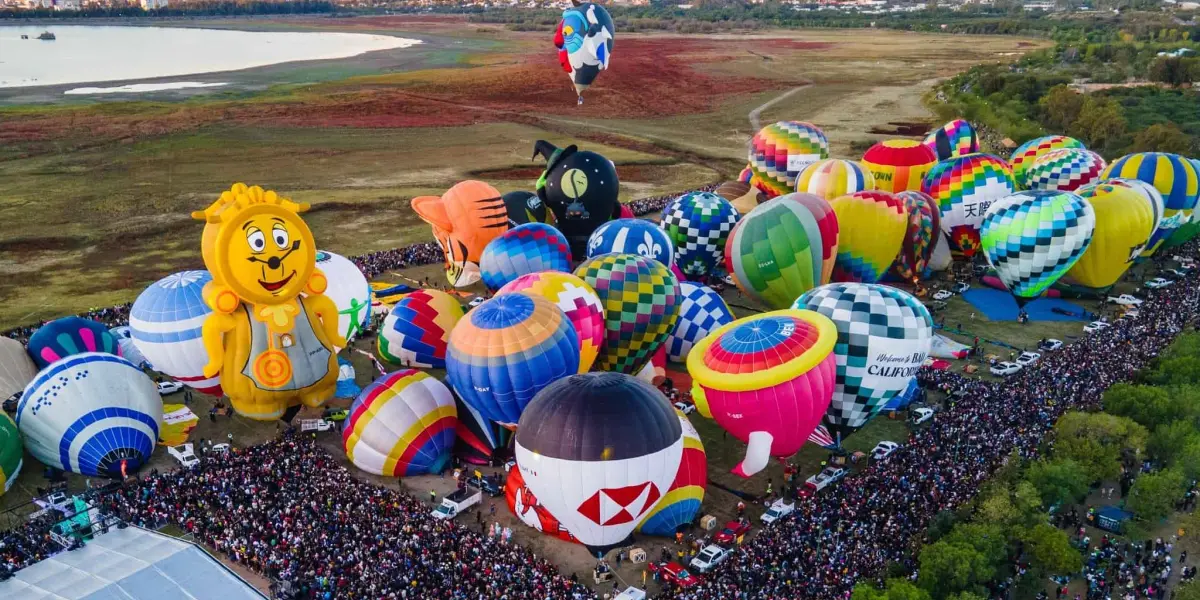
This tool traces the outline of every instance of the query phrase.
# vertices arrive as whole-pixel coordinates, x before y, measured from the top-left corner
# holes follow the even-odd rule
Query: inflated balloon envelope
[[[469,180],[454,185],[441,196],[419,196],[412,199],[411,206],[421,219],[430,224],[435,238],[442,248],[446,263],[446,272],[449,282],[456,287],[466,287],[479,281],[481,277],[479,264],[484,250],[488,243],[508,230],[508,211],[505,202],[497,190],[484,182]]]
[[[544,140],[537,140],[532,157],[542,156],[548,162],[536,185],[537,196],[554,212],[558,227],[569,240],[574,260],[583,260],[586,256],[587,243],[590,236],[601,224],[620,216],[618,177],[613,163],[598,153],[580,150],[575,145],[559,148]]]

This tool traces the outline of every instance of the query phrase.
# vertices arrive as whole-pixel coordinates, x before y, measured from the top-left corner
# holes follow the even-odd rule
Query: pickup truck
[[[1139,306],[1143,301],[1129,294],[1122,294],[1115,297],[1111,296],[1107,297],[1107,302],[1117,304],[1124,306]]]
[[[796,504],[781,498],[774,502],[766,512],[761,516],[761,520],[766,524],[770,524],[793,512]]]
[[[478,488],[467,486],[451,493],[444,498],[441,504],[433,510],[431,514],[434,518],[441,519],[452,519],[463,512],[469,507],[481,502],[482,494]]]

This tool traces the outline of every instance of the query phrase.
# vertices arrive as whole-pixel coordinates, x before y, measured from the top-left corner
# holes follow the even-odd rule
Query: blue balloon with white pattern
[[[29,452],[47,466],[87,476],[119,479],[134,472],[149,460],[157,442],[163,418],[163,404],[154,382],[142,371],[125,359],[108,353],[90,352],[66,357],[44,368],[25,389],[17,408],[15,420]]]
[[[202,338],[202,329],[205,321],[212,311],[203,299],[203,287],[213,279],[207,270],[193,270],[171,274],[148,286],[136,299],[130,310],[130,332],[133,343],[155,369],[198,391],[215,396],[221,396],[220,375],[205,377],[203,370],[209,359]]]
[[[681,281],[680,286],[682,301],[680,305],[680,314],[675,326],[666,340],[666,353],[668,360],[678,363],[685,363],[688,354],[696,343],[720,327],[733,321],[734,316],[721,296],[709,287],[691,282]]]
[[[594,231],[588,241],[587,258],[610,253],[636,254],[657,260],[669,268],[674,264],[675,246],[666,233],[654,223],[641,219],[625,218],[607,222]]]
[[[726,241],[740,217],[740,212],[727,200],[711,192],[688,192],[671,201],[663,210],[660,226],[675,245],[675,264],[683,274],[690,277],[708,275],[723,260]]]
[[[120,346],[115,336],[110,333],[107,327],[96,321],[75,316],[71,316],[54,320],[39,327],[29,339],[26,350],[39,368],[44,368],[57,361],[69,356],[89,352],[104,352],[120,356]]]
[[[482,281],[489,290],[496,291],[508,283],[524,275],[546,271],[570,272],[571,250],[566,236],[553,226],[543,223],[525,223],[508,230],[488,243],[484,250],[479,264]]]

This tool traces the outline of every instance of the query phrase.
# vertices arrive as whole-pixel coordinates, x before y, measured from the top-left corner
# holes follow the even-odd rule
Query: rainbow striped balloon
[[[458,422],[454,396],[442,382],[420,371],[409,369],[390,373],[374,382],[360,393],[351,406],[343,431],[343,446],[350,461],[361,470],[378,475],[397,477],[439,473],[448,465],[455,440],[455,432]]]
[[[707,486],[707,457],[701,440],[697,431],[683,414],[676,410],[683,430],[683,452],[679,468],[674,481],[666,493],[640,523],[637,529],[641,534],[668,537],[673,537],[680,526],[691,523],[700,509]]]
[[[955,119],[932,131],[925,138],[923,143],[934,152],[938,160],[942,161],[957,157],[980,152],[980,148],[975,130],[970,123],[962,119]]]
[[[829,201],[837,197],[861,191],[875,189],[875,183],[871,172],[858,162],[841,159],[825,159],[814,163],[805,168],[797,178],[795,192],[810,193]]]
[[[794,121],[779,121],[763,128],[751,140],[749,150],[749,167],[752,177],[748,180],[771,198],[794,191],[798,175],[810,164],[829,157],[829,147],[827,138],[819,128],[809,123]]]
[[[117,340],[104,325],[92,320],[72,316],[58,319],[41,326],[29,339],[27,350],[40,370],[57,361],[70,356],[91,352],[101,352],[121,356],[120,346]]]
[[[1178,229],[1191,221],[1200,193],[1200,175],[1189,160],[1176,154],[1153,152],[1126,155],[1112,162],[1102,175],[1102,179],[1119,178],[1138,180],[1151,185],[1161,193],[1164,203],[1163,219],[1142,256],[1151,255]]]
[[[995,156],[983,153],[957,157],[940,162],[931,169],[924,179],[921,190],[937,201],[941,214],[941,227],[947,234],[952,248],[969,257],[974,255],[979,247],[979,227],[989,206],[994,202],[1015,192],[1015,183],[1011,169],[1005,160]]]
[[[392,364],[411,367],[444,368],[448,341],[452,330],[465,314],[457,299],[442,291],[431,289],[421,289],[403,296],[395,305],[384,321],[378,336],[378,348],[381,358]]]
[[[1077,139],[1060,135],[1052,135],[1036,138],[1028,141],[1017,147],[1010,157],[1009,161],[1017,181],[1023,180],[1023,174],[1026,168],[1035,160],[1042,155],[1054,150],[1071,148],[1084,149],[1085,145]]]

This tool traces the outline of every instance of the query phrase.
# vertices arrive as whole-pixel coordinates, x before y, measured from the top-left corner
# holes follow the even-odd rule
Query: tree
[[[1189,136],[1178,128],[1173,122],[1164,124],[1154,124],[1139,132],[1135,135],[1129,152],[1166,152],[1186,155],[1191,152],[1191,140]]]
[[[1153,429],[1161,424],[1172,422],[1179,418],[1178,408],[1165,389],[1155,386],[1137,385],[1126,383],[1116,383],[1103,394],[1103,406],[1105,411],[1111,414],[1130,418],[1148,429]]]
[[[1049,461],[1043,460],[1031,463],[1026,476],[1029,482],[1037,489],[1043,505],[1047,508],[1057,505],[1077,502],[1085,498],[1090,488],[1090,481],[1088,473],[1079,463],[1070,459],[1059,458]]]
[[[1127,130],[1127,123],[1120,105],[1112,98],[1092,96],[1086,96],[1076,121],[1069,126],[1067,130],[1069,134],[1082,140],[1090,147],[1105,148],[1125,134]]]
[[[920,570],[917,584],[929,593],[934,600],[945,600],[949,595],[972,589],[976,585],[989,581],[996,573],[988,564],[986,558],[968,544],[953,544],[943,541],[939,541],[922,549],[919,558]]]
[[[1163,56],[1155,59],[1150,66],[1148,76],[1150,80],[1167,84],[1175,88],[1194,81],[1200,73],[1200,69],[1197,68],[1197,58]]]
[[[1192,441],[1180,451],[1176,457],[1176,468],[1178,468],[1183,472],[1184,476],[1190,480],[1200,479],[1200,442]]]
[[[945,510],[937,512],[931,520],[927,530],[927,534],[930,541],[936,542],[951,531],[957,521],[957,515],[952,511]]]
[[[997,525],[981,523],[966,523],[957,525],[946,537],[945,541],[951,544],[969,546],[979,553],[986,565],[994,571],[998,571],[1007,561],[1009,550],[1009,542],[1004,529]]]
[[[1029,559],[1031,568],[1039,570],[1046,574],[1069,574],[1078,572],[1083,566],[1081,556],[1078,550],[1071,546],[1068,536],[1062,531],[1048,524],[1040,524],[1027,530],[1022,537],[1025,556]]]
[[[1191,422],[1184,420],[1161,425],[1155,428],[1147,443],[1147,454],[1165,463],[1169,466],[1175,466],[1184,450],[1194,443],[1200,443],[1200,436]]]
[[[1042,122],[1049,131],[1066,131],[1078,118],[1085,100],[1084,96],[1074,91],[1066,85],[1058,85],[1053,88],[1043,97],[1038,101],[1042,112]]]
[[[1157,523],[1171,514],[1186,490],[1186,481],[1183,473],[1175,469],[1168,469],[1156,473],[1144,474],[1138,477],[1134,482],[1126,502],[1126,508],[1141,519],[1152,525]]]
[[[1063,415],[1055,425],[1055,455],[1060,458],[1074,460],[1085,470],[1091,482],[1116,479],[1120,475],[1122,454],[1129,453],[1136,455],[1143,450],[1148,433],[1145,428],[1128,418],[1101,413],[1070,412]]]
[[[871,582],[860,582],[853,589],[851,600],[931,600],[929,593],[905,579],[889,579],[886,584],[886,588],[882,590],[878,589]]]

